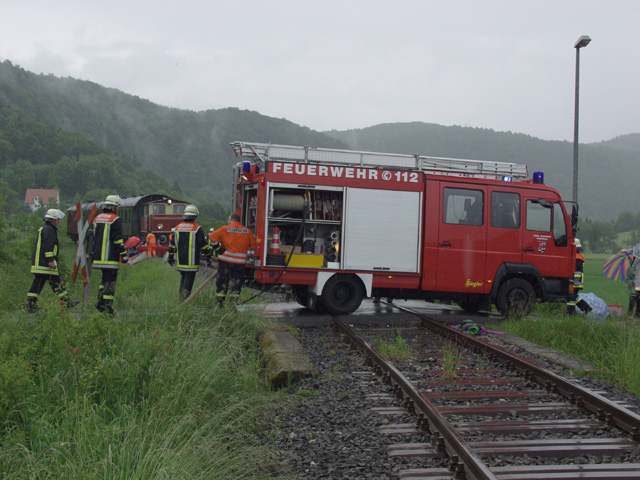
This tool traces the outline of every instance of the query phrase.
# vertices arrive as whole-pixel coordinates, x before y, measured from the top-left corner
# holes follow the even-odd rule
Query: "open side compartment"
[[[300,187],[280,186],[272,186],[269,191],[266,232],[268,232],[269,247],[265,261],[265,266],[282,266],[289,262],[289,267],[330,268],[338,269],[340,265],[340,247],[342,232],[342,223],[344,203],[343,199],[344,195],[342,188],[309,189]]]

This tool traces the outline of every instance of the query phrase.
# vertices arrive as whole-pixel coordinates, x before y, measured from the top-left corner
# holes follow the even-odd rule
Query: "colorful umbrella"
[[[603,267],[603,276],[616,281],[625,281],[629,269],[633,260],[633,250],[629,249],[622,249],[621,251],[605,260]]]

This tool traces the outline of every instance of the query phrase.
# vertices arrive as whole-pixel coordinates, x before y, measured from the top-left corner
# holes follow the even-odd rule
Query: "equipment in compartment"
[[[268,227],[271,241],[275,228],[279,228],[279,238],[284,256],[287,252],[284,247],[292,247],[296,243],[296,252],[309,258],[295,258],[299,255],[292,256],[289,266],[316,268],[323,268],[327,262],[340,262],[339,249],[343,203],[343,191],[327,190],[312,190],[297,188],[273,188],[269,194],[269,210]],[[280,259],[268,252],[266,264],[272,266],[281,266]],[[300,232],[301,225],[305,230]]]
[[[342,192],[322,191],[312,191],[312,197],[313,201],[312,214],[311,218],[315,220],[337,221],[341,221],[342,207]]]
[[[269,216],[278,219],[286,218],[297,219],[302,219],[311,202],[311,193],[308,191],[289,189],[272,189],[271,191]]]

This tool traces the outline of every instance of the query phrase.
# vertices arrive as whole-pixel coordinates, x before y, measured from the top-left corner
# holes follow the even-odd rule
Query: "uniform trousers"
[[[181,277],[179,294],[181,299],[183,300],[189,297],[191,293],[195,280],[197,271],[196,270],[192,271],[180,271]]]
[[[28,295],[28,300],[31,304],[35,304],[45,284],[49,282],[52,289],[55,294],[63,300],[67,295],[67,292],[59,275],[51,274],[39,274],[35,273]]]
[[[231,281],[231,294],[240,294],[245,278],[246,268],[244,264],[228,262],[219,260],[217,277],[216,282],[217,291],[218,295],[224,295],[229,288],[229,284]]]
[[[118,269],[102,269],[102,276],[101,283],[98,289],[98,302],[96,306],[98,310],[103,311],[113,312],[113,303],[115,296]]]

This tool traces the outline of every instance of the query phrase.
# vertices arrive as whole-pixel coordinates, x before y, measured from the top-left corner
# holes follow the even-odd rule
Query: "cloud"
[[[597,141],[640,130],[640,116],[637,112],[640,71],[634,38],[640,18],[640,5],[633,0],[584,0],[517,2],[506,0],[429,0],[300,2],[291,0],[257,1],[155,1],[91,3],[75,0],[54,3],[42,0],[33,2],[6,2],[0,8],[0,56],[31,71],[85,79],[172,107],[200,110],[233,106],[287,119],[317,130],[360,128],[380,123],[419,121],[449,125],[464,125],[521,132],[547,139],[571,140],[573,136],[575,53],[573,44],[580,35],[589,34],[594,41],[581,52],[580,140]]]

